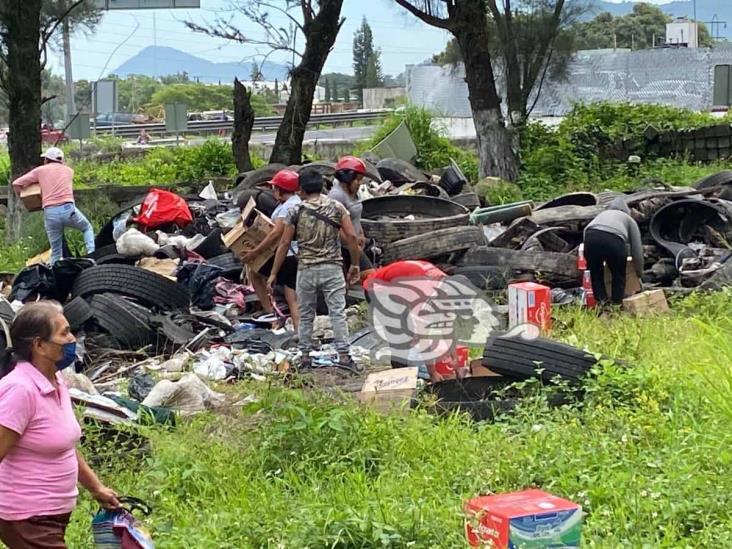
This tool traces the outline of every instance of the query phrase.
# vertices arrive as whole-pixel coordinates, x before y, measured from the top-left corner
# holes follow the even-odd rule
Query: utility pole
[[[68,18],[64,18],[62,25],[62,34],[64,58],[65,79],[66,89],[66,118],[67,122],[73,118],[76,113],[74,84],[72,70],[70,35],[70,30]]]
[[[158,75],[157,52],[157,43],[156,20],[156,11],[158,10],[153,10],[153,30],[154,52],[154,78],[157,79]]]

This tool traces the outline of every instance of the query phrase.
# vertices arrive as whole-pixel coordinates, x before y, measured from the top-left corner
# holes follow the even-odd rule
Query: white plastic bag
[[[174,409],[186,415],[221,406],[225,401],[225,395],[212,391],[196,374],[188,373],[177,382],[173,382],[169,380],[163,380],[156,384],[143,402],[143,406],[162,406]]]
[[[134,228],[131,228],[120,236],[116,243],[117,250],[121,255],[128,256],[152,256],[159,248],[158,244],[151,238]]]

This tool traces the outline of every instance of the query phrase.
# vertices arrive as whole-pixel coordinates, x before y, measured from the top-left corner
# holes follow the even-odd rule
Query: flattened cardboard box
[[[636,294],[642,290],[642,286],[636,272],[632,258],[628,257],[626,264],[626,280],[624,296],[626,298]],[[612,293],[611,283],[612,279],[611,274],[609,269],[606,264],[604,271],[604,277],[606,292],[609,298]]]
[[[31,184],[20,191],[19,198],[28,212],[38,211],[42,209],[42,198],[40,185],[36,184]]]
[[[418,373],[418,367],[405,367],[403,368],[395,368],[369,374],[365,381],[361,391],[358,395],[358,400],[378,410],[387,411],[402,406],[412,398],[417,387]]]
[[[663,290],[657,289],[645,291],[630,297],[623,300],[623,308],[628,312],[633,314],[656,313],[663,313],[668,311],[669,307]]]
[[[231,230],[221,237],[225,246],[240,257],[248,251],[254,248],[267,236],[274,226],[273,222],[265,215],[256,208],[255,199],[251,198],[242,212],[241,218]],[[267,248],[248,266],[255,270],[259,270],[274,254],[279,242],[275,242]]]

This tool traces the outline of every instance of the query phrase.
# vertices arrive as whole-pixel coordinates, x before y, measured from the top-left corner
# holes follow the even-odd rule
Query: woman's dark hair
[[[343,169],[335,171],[335,178],[342,183],[349,184],[355,180],[360,174],[354,170],[348,169]]]
[[[57,301],[47,300],[28,304],[23,306],[10,324],[9,333],[11,341],[7,342],[8,346],[4,351],[0,352],[0,379],[11,372],[18,360],[30,361],[32,357],[32,344],[37,337],[46,342],[52,337],[54,329],[53,320],[55,314],[64,312],[61,306]]]

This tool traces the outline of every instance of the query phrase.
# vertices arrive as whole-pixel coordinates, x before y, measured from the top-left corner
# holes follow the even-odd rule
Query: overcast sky
[[[192,20],[199,22],[214,21],[217,16],[232,17],[239,27],[255,36],[262,37],[262,31],[255,25],[227,9],[231,4],[230,0],[201,0],[201,10],[162,10],[112,11],[105,14],[94,35],[86,36],[78,31],[72,38],[72,54],[74,78],[95,80],[106,75],[145,47],[150,45],[167,46],[213,61],[247,61],[261,56],[265,50],[214,39],[189,31],[181,21]],[[334,50],[329,57],[325,71],[352,73],[351,51],[354,32],[361,22],[362,17],[366,16],[373,30],[375,45],[382,50],[382,62],[384,73],[394,75],[404,72],[405,65],[420,63],[443,49],[448,39],[446,32],[425,25],[399,7],[391,0],[345,0],[343,10],[346,22],[338,36]],[[51,55],[52,69],[58,74],[63,74],[62,56],[57,52]],[[284,55],[270,57],[275,61],[284,62],[289,59]],[[666,0],[649,0],[659,5]],[[159,64],[164,67],[165,59],[158,58]]]

